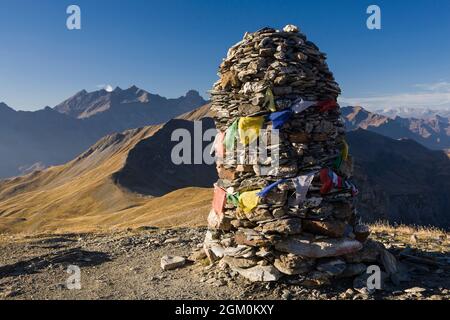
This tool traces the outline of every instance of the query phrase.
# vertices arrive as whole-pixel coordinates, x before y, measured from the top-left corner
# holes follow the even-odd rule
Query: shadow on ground
[[[81,248],[74,248],[72,249],[64,250],[32,258],[27,260],[19,261],[13,264],[2,266],[0,268],[0,278],[11,277],[28,274],[34,274],[52,265],[59,264],[66,266],[71,265],[75,265],[79,267],[84,267],[95,266],[111,260],[109,254],[102,252],[81,250]]]

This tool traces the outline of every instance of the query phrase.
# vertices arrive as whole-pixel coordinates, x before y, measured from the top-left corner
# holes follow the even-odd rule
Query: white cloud
[[[416,84],[415,87],[423,89],[428,91],[439,92],[450,92],[450,82],[442,81],[440,82],[424,84]]]
[[[99,89],[103,89],[107,91],[108,92],[112,92],[114,90],[112,86],[108,84],[102,84],[95,86]]]
[[[439,82],[426,84],[417,84],[413,86],[420,89],[420,90],[416,92],[392,94],[393,95],[383,95],[367,97],[340,97],[339,102],[344,105],[359,105],[369,109],[377,109],[389,107],[397,108],[400,107],[423,108],[432,108],[439,109],[450,108],[450,83],[443,81]]]

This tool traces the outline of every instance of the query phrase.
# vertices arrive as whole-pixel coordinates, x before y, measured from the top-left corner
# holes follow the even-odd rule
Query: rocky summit
[[[361,223],[353,203],[358,190],[351,180],[353,167],[348,145],[345,140],[345,130],[337,100],[340,89],[326,63],[326,56],[293,25],[288,25],[281,31],[266,27],[254,33],[246,33],[242,41],[231,47],[219,70],[219,78],[211,92],[214,118],[218,132],[214,146],[219,180],[215,183],[213,206],[208,218],[208,228],[203,249],[211,262],[220,261],[219,266],[230,269],[251,281],[277,281],[284,277],[293,277],[305,284],[328,284],[332,278],[343,276],[354,277],[366,271],[363,262],[374,262],[363,253],[369,250],[378,256],[384,249],[368,241],[369,229]],[[395,262],[388,259],[390,266]],[[271,140],[266,144],[260,142]]]

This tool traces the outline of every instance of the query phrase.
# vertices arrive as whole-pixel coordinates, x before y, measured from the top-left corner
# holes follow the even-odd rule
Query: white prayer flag
[[[315,172],[305,175],[299,176],[294,179],[294,183],[296,190],[296,199],[294,204],[296,205],[296,206],[301,204],[306,198],[306,195],[313,180],[315,173]]]

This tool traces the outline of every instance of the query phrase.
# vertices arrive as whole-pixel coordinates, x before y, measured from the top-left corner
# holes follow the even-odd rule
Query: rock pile
[[[242,41],[231,47],[219,70],[220,79],[211,90],[213,112],[218,132],[214,146],[219,179],[215,185],[213,207],[208,218],[209,229],[204,242],[204,248],[209,260],[229,267],[251,281],[277,281],[283,275],[301,277],[305,283],[326,283],[333,277],[354,276],[365,271],[365,266],[348,258],[361,250],[369,234],[368,228],[360,224],[353,205],[353,197],[359,192],[351,182],[352,163],[345,140],[345,132],[337,102],[340,89],[325,61],[326,56],[293,25],[288,25],[281,31],[267,28],[245,35]]]

